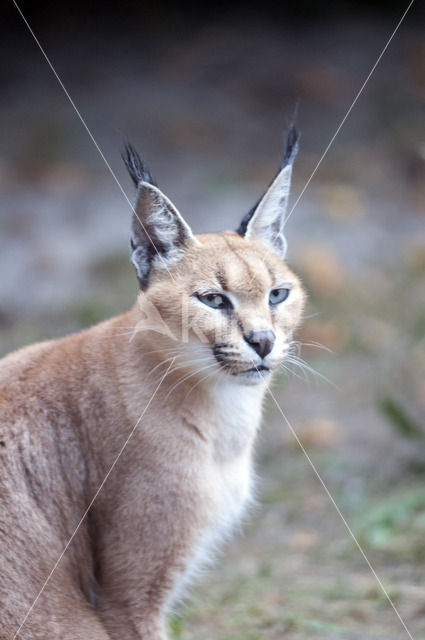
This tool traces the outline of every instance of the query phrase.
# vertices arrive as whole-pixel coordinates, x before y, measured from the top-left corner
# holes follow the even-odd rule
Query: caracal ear
[[[258,238],[272,251],[284,260],[286,254],[287,244],[284,234],[284,228],[289,197],[293,164],[298,150],[299,135],[293,123],[288,131],[282,164],[279,172],[266,192],[259,201],[243,219],[237,233],[248,239],[253,238]]]
[[[132,232],[130,244],[131,252],[131,260],[136,270],[141,289],[146,289],[151,271],[153,267],[167,270],[182,257],[185,247],[191,242],[195,241],[191,230],[177,209],[156,185],[150,173],[137,152],[131,145],[127,145],[123,158],[132,179],[137,189],[137,196],[132,218]]]

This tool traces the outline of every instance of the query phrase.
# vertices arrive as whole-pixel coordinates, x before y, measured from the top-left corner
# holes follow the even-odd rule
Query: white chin
[[[255,370],[251,370],[239,373],[232,376],[235,380],[241,384],[248,385],[256,385],[266,381],[270,378],[272,371],[270,370],[263,370],[259,371]]]

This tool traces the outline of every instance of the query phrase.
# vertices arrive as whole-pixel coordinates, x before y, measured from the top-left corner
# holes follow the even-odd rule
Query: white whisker
[[[305,346],[309,347],[313,347],[324,350],[325,351],[329,353],[334,354],[334,352],[332,349],[325,345],[316,341],[305,342],[299,341],[292,341],[291,345],[292,344],[297,344],[301,346],[301,347]]]
[[[107,334],[99,337],[102,339],[106,339],[106,338],[110,339],[118,337],[123,337],[129,335],[133,335],[133,332],[131,331],[126,331],[128,332],[118,333]]]
[[[172,386],[167,395],[165,399],[167,400],[168,398],[174,390],[184,382],[195,375],[196,375],[214,366],[216,366],[217,362],[215,362],[211,364],[201,368],[185,376],[181,379],[174,385]]]
[[[292,375],[301,380],[305,381],[306,377],[305,374],[302,376],[290,368],[290,367],[286,365],[288,364],[282,363],[281,368],[291,375]]]
[[[193,385],[189,392],[188,392],[184,398],[184,402],[185,401],[195,388],[200,384],[214,375],[220,372],[221,370],[218,366],[217,369],[209,373],[198,381],[195,385]]]
[[[172,355],[169,357],[161,361],[149,372],[147,377],[150,377],[158,368],[174,359],[176,359],[183,354],[178,354],[176,355]]]
[[[143,354],[144,356],[156,353],[162,353],[166,354],[166,353],[170,354],[175,353],[179,353],[179,354],[183,352],[183,344],[181,347],[169,348],[158,349],[146,352],[144,350]]]
[[[339,387],[335,383],[306,363],[304,360],[297,356],[292,356],[288,355],[286,359],[291,363],[303,370],[307,371],[313,375],[320,378],[334,388],[339,390]]]
[[[211,360],[209,356],[201,359],[197,358],[189,360],[186,360],[179,365],[173,368],[170,372],[171,373],[184,368],[198,364],[200,365]],[[172,357],[168,359],[159,363],[148,375],[150,376],[158,367],[172,359]],[[184,355],[185,354],[180,354],[180,357]],[[179,356],[175,356],[176,359]]]

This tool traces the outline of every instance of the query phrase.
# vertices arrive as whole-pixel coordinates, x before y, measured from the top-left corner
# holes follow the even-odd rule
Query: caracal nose
[[[261,358],[266,357],[270,353],[273,348],[275,339],[275,333],[271,330],[252,330],[244,334],[244,338],[247,343],[252,347]]]

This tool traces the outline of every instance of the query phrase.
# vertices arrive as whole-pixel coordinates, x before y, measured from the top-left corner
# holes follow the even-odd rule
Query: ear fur
[[[137,188],[137,196],[132,219],[132,232],[130,244],[131,252],[131,260],[136,270],[141,289],[147,289],[150,272],[154,268],[167,269],[174,264],[182,257],[185,246],[194,239],[190,228],[176,208],[155,184],[149,171],[138,153],[131,145],[127,145],[123,158],[132,179]]]
[[[283,232],[290,190],[292,170],[293,165],[298,149],[299,135],[294,125],[290,125],[287,136],[283,159],[280,170],[266,192],[259,201],[242,220],[237,232],[248,239],[256,237],[263,241],[268,247],[283,259],[286,253],[287,243]]]

